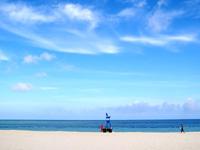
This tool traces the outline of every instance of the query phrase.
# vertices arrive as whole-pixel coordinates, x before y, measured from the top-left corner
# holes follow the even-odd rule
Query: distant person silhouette
[[[181,124],[180,128],[180,132],[182,133],[186,132],[184,130],[183,124]]]

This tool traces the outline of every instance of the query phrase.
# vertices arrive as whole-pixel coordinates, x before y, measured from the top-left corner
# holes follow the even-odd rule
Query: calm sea
[[[73,131],[88,132],[86,131],[93,132],[97,132],[100,130],[98,129],[100,124],[104,124],[104,120],[0,120],[0,130],[24,130],[45,131]],[[182,123],[184,126],[185,131],[188,132],[200,131],[200,119],[196,119],[192,120],[115,120],[111,121],[113,129],[113,131],[118,132],[179,132],[179,127]]]

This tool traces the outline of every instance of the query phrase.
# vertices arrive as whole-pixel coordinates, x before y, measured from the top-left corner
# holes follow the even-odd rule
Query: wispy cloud
[[[24,92],[31,91],[33,89],[33,85],[29,83],[24,82],[21,82],[17,83],[10,88],[14,91],[20,92]],[[45,91],[54,90],[58,90],[59,88],[55,86],[39,86],[35,87],[35,89]]]
[[[78,4],[68,3],[70,4],[65,4],[64,6],[60,6],[60,8],[59,8],[63,14],[65,14],[69,19],[81,21],[86,21],[90,23],[92,28],[96,27],[96,26],[99,21],[99,20],[97,16],[94,12],[95,11],[93,11],[88,8],[86,8]]]
[[[1,50],[0,53],[0,61],[9,61],[8,55],[7,57],[6,54],[4,54]]]
[[[34,55],[26,55],[23,60],[23,62],[27,64],[36,63],[39,61],[50,61],[54,59],[55,57],[56,56],[49,53],[45,52],[39,55],[40,56]]]
[[[25,55],[23,62],[28,64],[29,63],[36,63],[38,61],[38,57],[37,56],[27,55],[26,57]]]
[[[40,60],[50,61],[54,59],[55,57],[56,56],[49,53],[45,52],[43,53],[39,56]]]
[[[139,15],[142,15],[143,12],[141,11],[145,10],[145,6],[147,5],[147,1],[145,0],[135,0],[131,1],[127,1],[127,2],[131,2],[133,4],[128,7],[122,9],[114,16],[117,18],[121,19],[126,18],[124,19],[128,18],[126,19],[131,18],[132,18],[136,17],[135,18]]]
[[[155,10],[149,17],[148,20],[148,25],[149,29],[150,29],[155,32],[160,32],[165,30],[168,29],[169,25],[171,24],[174,19],[182,15],[183,13],[184,12],[180,10],[172,11],[164,11],[160,9]]]
[[[117,15],[117,16],[122,17],[131,17],[135,16],[136,12],[136,10],[135,9],[131,7],[132,8],[126,8],[120,11]]]
[[[23,92],[26,91],[30,91],[32,89],[32,85],[30,83],[26,83],[20,82],[12,86],[12,90],[17,91]]]
[[[44,23],[62,21],[67,18],[71,20],[80,21],[85,21],[89,22],[94,28],[96,26],[98,22],[98,18],[94,11],[93,11],[86,7],[84,7],[78,4],[69,3],[67,4],[61,4],[56,7],[52,8],[48,8],[44,7],[40,8],[29,6],[25,4],[19,3],[2,3],[0,7],[0,11],[4,14],[2,15],[6,17],[8,16],[10,20],[15,21],[22,23],[28,24],[33,23]]]
[[[3,25],[2,27],[7,30],[20,36],[30,41],[35,45],[39,47],[54,51],[69,53],[86,54],[93,54],[106,53],[111,54],[120,52],[119,51],[119,47],[111,40],[103,39],[94,34],[89,33],[86,31],[81,31],[85,34],[87,34],[87,38],[77,37],[72,37],[74,36],[70,37],[77,40],[71,41],[66,41],[64,37],[59,36],[59,33],[55,33],[55,35],[51,35],[48,37],[44,37],[44,35],[34,33],[29,31],[25,31],[24,29],[15,29],[15,28]],[[68,34],[65,35],[68,36]],[[65,38],[70,38],[68,37],[67,37]]]
[[[1,6],[0,13],[1,20],[0,21],[0,27],[25,39],[35,46],[36,46],[50,50],[69,53],[88,54],[109,53],[107,54],[119,53],[119,48],[115,42],[112,38],[105,37],[105,38],[100,37],[95,33],[94,29],[100,21],[98,13],[94,10],[89,7],[71,3],[59,4],[54,8],[49,7],[42,10],[36,6],[28,6],[24,4],[12,4],[8,3]],[[79,36],[83,34],[85,36]]]
[[[147,5],[147,1],[145,0],[123,0],[123,2],[130,3],[132,3],[135,7],[139,7],[139,8],[143,7]]]
[[[167,0],[158,0],[152,11],[151,10],[147,16],[147,21],[148,31],[150,28],[150,31],[159,32],[166,31],[168,28],[176,18],[181,17],[185,12],[181,9],[168,10],[162,8],[166,6],[167,6],[168,2]]]
[[[49,16],[45,14],[39,10],[37,10],[32,7],[21,4],[1,4],[0,9],[1,13],[6,17],[8,16],[11,20],[19,22],[28,24],[32,23],[45,22],[51,22],[55,19],[54,18],[53,16]]]
[[[171,44],[175,42],[185,43],[190,42],[194,42],[196,41],[196,37],[193,35],[165,35],[161,36],[154,37],[148,36],[150,37],[146,36],[124,36],[119,39],[126,42],[134,43],[151,45],[160,46],[164,46],[168,44]]]
[[[39,7],[34,5],[32,6],[20,3],[3,3],[0,7],[0,28],[17,35],[23,38],[31,44],[31,45],[48,50],[67,53],[88,54],[115,54],[121,52],[122,46],[121,48],[120,43],[117,38],[119,34],[117,29],[112,28],[113,32],[108,34],[101,30],[95,31],[101,25],[109,24],[105,18],[110,15],[103,14],[102,11],[98,10],[93,7],[76,3],[62,3],[58,4],[54,7],[50,6]],[[140,0],[126,0],[132,3],[131,7],[123,8],[117,13],[114,16],[120,20],[124,18],[132,18],[140,16],[144,16],[144,18],[138,20],[141,25],[147,26],[148,30],[151,34],[151,36],[146,36],[143,28],[141,31],[145,36],[126,36],[120,37],[120,40],[128,42],[161,46],[176,42],[191,42],[195,41],[195,37],[186,33],[184,35],[156,35],[161,33],[163,31],[167,31],[169,27],[175,19],[183,15],[184,13],[183,9],[173,10],[162,9],[167,4],[167,0],[159,0],[154,8],[150,11],[146,8],[147,2],[146,0],[138,1]],[[33,63],[38,61],[38,56],[29,55],[24,62]],[[139,28],[136,24],[137,29]]]

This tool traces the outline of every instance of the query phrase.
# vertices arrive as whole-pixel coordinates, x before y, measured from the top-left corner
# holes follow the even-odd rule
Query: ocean
[[[104,120],[0,120],[0,130],[21,130],[42,131],[69,131],[88,132],[99,132],[99,126],[105,122]],[[200,119],[186,119],[184,120],[111,120],[112,127],[114,132],[179,132],[180,130],[179,128],[182,123],[186,132],[193,132],[200,131]]]

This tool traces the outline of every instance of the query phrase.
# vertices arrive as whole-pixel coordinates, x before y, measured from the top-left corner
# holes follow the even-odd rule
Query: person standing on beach
[[[182,123],[180,127],[180,132],[183,133],[185,133],[184,128]]]
[[[112,117],[107,114],[109,113],[106,113],[106,127],[107,129],[111,129],[111,125],[110,118]]]

